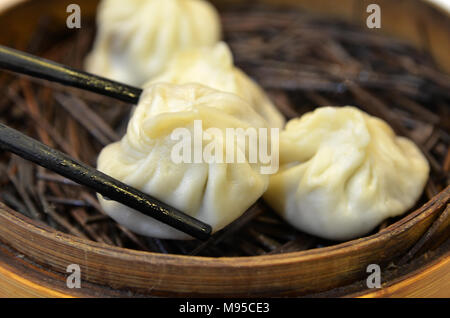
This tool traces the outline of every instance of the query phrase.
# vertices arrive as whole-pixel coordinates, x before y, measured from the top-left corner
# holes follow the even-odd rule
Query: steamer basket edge
[[[377,253],[388,254],[387,262],[407,251],[426,230],[449,201],[450,189],[448,188],[426,205],[378,234],[327,248],[269,256],[248,257],[236,259],[228,258],[213,259],[201,257],[193,257],[155,254],[119,249],[70,236],[40,225],[5,207],[0,208],[7,212],[0,215],[0,240],[21,253],[37,264],[51,268],[55,272],[64,274],[67,264],[77,263],[81,265],[83,272],[88,272],[87,280],[95,284],[106,285],[115,288],[125,288],[131,285],[137,292],[148,293],[148,285],[153,287],[152,295],[301,295],[324,291],[351,283],[361,278],[365,271],[365,266],[378,260]],[[65,6],[69,3],[46,0],[39,3],[35,1],[24,3],[13,9],[8,17],[0,16],[0,27],[4,23],[10,26],[15,14],[32,17],[35,11],[46,10],[59,17],[63,24],[65,20]],[[402,8],[406,15],[414,10],[414,17],[424,15],[420,20],[448,24],[448,17],[435,19],[425,15],[440,15],[435,10],[417,1],[401,1],[397,9]],[[332,13],[344,18],[361,21],[355,14],[356,1],[348,1],[348,5],[343,5],[340,11]],[[325,10],[330,1],[300,1],[299,4],[318,12]],[[37,20],[34,18],[24,25],[13,25],[9,36],[26,34]],[[450,70],[450,60],[437,49],[432,49],[434,54],[445,70]],[[95,8],[92,1],[79,2],[86,13],[92,14]],[[428,42],[418,37],[408,39],[417,45],[426,47]],[[112,265],[114,268],[109,276],[104,278],[102,269]],[[207,277],[205,285],[195,285],[191,282]],[[392,29],[392,33],[398,35],[407,30],[400,27]],[[415,3],[419,7],[424,6],[425,11],[415,10],[411,3]],[[389,6],[388,1],[380,1],[382,7]],[[125,274],[130,276],[122,280],[116,278]],[[101,264],[100,268],[95,269],[92,264]],[[438,26],[430,26],[428,30],[433,30]],[[390,23],[386,21],[384,25],[387,29]],[[449,45],[444,41],[439,47]],[[441,28],[437,33],[450,29]],[[242,281],[234,276],[245,277]],[[60,296],[66,295],[63,288]],[[404,34],[417,34],[414,32],[407,32]],[[278,277],[278,281],[274,281],[272,277]],[[284,0],[283,4],[293,2]],[[331,279],[329,273],[333,273]]]

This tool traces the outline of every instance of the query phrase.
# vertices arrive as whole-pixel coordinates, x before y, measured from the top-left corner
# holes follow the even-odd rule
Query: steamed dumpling
[[[149,83],[165,82],[177,84],[198,83],[211,87],[215,89],[235,94],[243,98],[249,102],[258,114],[268,121],[271,127],[283,128],[285,122],[284,117],[276,108],[262,89],[254,81],[238,68],[234,66],[232,53],[225,42],[220,42],[214,46],[190,49],[177,53],[172,60],[160,75],[152,79]]]
[[[146,88],[129,122],[126,135],[119,142],[109,145],[102,150],[98,159],[98,169],[103,172],[164,202],[212,226],[214,232],[226,226],[242,214],[262,196],[268,185],[269,176],[261,173],[262,166],[259,162],[253,163],[248,160],[248,152],[234,139],[225,139],[225,130],[229,128],[268,128],[267,122],[256,113],[247,102],[235,95],[215,90],[199,84],[176,85],[170,84],[156,84]],[[148,236],[169,239],[187,239],[187,235],[139,212],[114,201],[106,200],[99,194],[99,199],[106,213],[118,222],[136,233]],[[200,160],[194,158],[194,140],[189,148],[192,155],[188,157],[193,163],[180,162],[180,158],[174,158],[173,153],[179,154],[180,135],[174,139],[173,132],[180,129],[194,138],[195,128],[201,119],[202,131],[209,134],[208,140],[199,141],[205,153],[212,142],[218,148],[210,153],[219,153],[218,149],[223,150],[223,159],[227,154],[226,141],[231,142],[235,150],[234,154],[241,152],[244,156],[243,162],[228,163],[217,161],[207,162],[204,157]],[[215,132],[208,128],[215,128]]]
[[[405,138],[396,136],[392,129],[382,120],[371,116],[353,107],[323,107],[288,122],[285,130],[280,135],[280,171],[271,177],[269,187],[263,198],[292,225],[302,231],[325,238],[335,240],[346,240],[366,234],[387,218],[401,215],[413,206],[420,196],[428,178],[429,166],[425,158],[413,142]]]
[[[162,70],[175,52],[185,49],[200,46],[211,46],[220,40],[221,28],[219,17],[217,11],[209,2],[202,0],[129,0],[125,1],[117,0],[103,0],[98,8],[97,23],[97,34],[93,50],[87,58],[85,66],[87,71],[105,77],[132,85],[140,86]]]

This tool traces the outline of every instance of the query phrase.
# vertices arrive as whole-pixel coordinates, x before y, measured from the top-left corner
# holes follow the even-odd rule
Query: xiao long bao
[[[272,103],[262,88],[241,70],[234,66],[233,56],[227,44],[223,42],[219,42],[214,46],[189,49],[183,51],[176,54],[161,74],[151,80],[150,83],[166,82],[176,84],[199,83],[212,88],[238,95],[249,102],[258,114],[268,121],[271,127],[281,128],[285,125],[285,120],[283,116]]]
[[[98,169],[103,172],[160,200],[212,226],[214,232],[224,227],[236,219],[261,197],[268,185],[269,175],[262,172],[268,165],[259,160],[251,161],[246,146],[235,140],[224,140],[226,130],[231,128],[254,129],[265,129],[269,131],[269,125],[245,100],[233,94],[223,92],[198,84],[179,85],[164,83],[160,83],[146,87],[129,122],[125,136],[119,142],[109,145],[102,150],[98,159]],[[203,150],[213,142],[227,156],[227,142],[232,142],[235,153],[243,154],[244,160],[231,162],[181,162],[173,156],[173,150],[180,141],[173,133],[182,129],[190,131],[193,136],[196,122],[201,121],[203,130],[216,129],[216,133],[211,133],[207,139],[200,141]],[[139,212],[114,201],[108,200],[99,195],[99,199],[106,213],[118,222],[136,233],[148,236],[167,239],[189,239],[187,235]],[[268,140],[270,150],[274,143]],[[270,138],[271,134],[264,136]],[[194,148],[194,142],[190,145]]]
[[[97,17],[97,33],[93,49],[85,61],[85,69],[89,72],[111,79],[132,85],[139,86],[160,72],[174,53],[184,49],[201,46],[212,46],[220,40],[221,34],[221,27],[218,13],[214,7],[206,1],[200,0],[102,0],[99,6]]]
[[[386,218],[399,216],[412,207],[421,195],[429,174],[429,164],[414,143],[406,138],[396,136],[392,129],[383,121],[367,114],[353,107],[323,107],[288,122],[285,129],[280,135],[280,168],[277,174],[271,176],[269,187],[264,198],[278,213],[299,230],[331,240],[347,240],[366,234],[372,230]]]

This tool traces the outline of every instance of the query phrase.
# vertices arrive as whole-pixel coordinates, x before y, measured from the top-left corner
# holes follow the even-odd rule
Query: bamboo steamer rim
[[[267,256],[254,256],[234,258],[226,257],[218,258],[160,254],[120,248],[103,244],[61,233],[45,225],[41,225],[7,208],[1,208],[9,213],[0,214],[0,226],[6,226],[11,232],[6,234],[9,245],[39,263],[48,265],[57,272],[64,273],[67,265],[73,263],[79,264],[82,268],[82,272],[93,272],[87,281],[121,289],[128,288],[145,293],[145,286],[157,287],[154,291],[155,295],[220,295],[249,295],[267,294],[296,295],[310,279],[301,275],[304,270],[320,275],[321,271],[315,268],[321,264],[327,264],[326,269],[336,275],[337,282],[330,278],[313,277],[314,281],[323,283],[330,281],[333,285],[343,281],[349,283],[354,279],[354,275],[345,278],[346,273],[354,271],[364,272],[367,264],[379,262],[377,250],[384,249],[393,253],[398,253],[397,246],[416,231],[422,234],[431,224],[440,210],[448,204],[450,195],[450,186],[434,199],[402,220],[374,235],[324,248]],[[261,289],[280,279],[282,275],[287,275],[282,279],[290,281],[279,286],[275,285],[262,292]],[[48,245],[35,250],[24,236],[26,235],[34,241],[36,236],[39,244]],[[320,292],[328,289],[316,289],[308,287],[299,293]],[[131,275],[125,284],[114,279],[123,275]],[[245,279],[241,282],[235,279],[243,276],[254,279],[251,283]],[[55,246],[62,246],[67,254],[53,250]],[[5,242],[5,230],[0,235],[1,240]],[[359,253],[365,252],[367,257],[360,259]],[[361,262],[347,264],[349,260]],[[109,269],[107,277],[103,276],[105,271]],[[413,244],[407,243],[406,251]],[[213,275],[204,281],[200,279]],[[101,267],[95,270],[93,266]],[[373,254],[372,258],[366,254]]]
[[[5,241],[12,247],[28,256],[39,263],[47,265],[61,273],[66,272],[64,267],[56,258],[58,253],[44,247],[40,250],[32,252],[26,245],[27,239],[20,234],[29,233],[33,238],[44,238],[49,242],[53,242],[58,246],[64,246],[91,256],[117,258],[132,265],[138,263],[157,267],[162,270],[169,268],[181,269],[186,268],[191,273],[196,270],[202,269],[197,278],[206,273],[219,273],[225,270],[223,279],[214,280],[213,285],[228,280],[230,274],[225,272],[231,269],[234,274],[253,275],[260,270],[264,271],[264,277],[252,284],[247,282],[247,286],[237,286],[236,294],[242,295],[258,293],[257,289],[271,281],[271,277],[266,277],[273,269],[280,270],[292,270],[292,266],[304,264],[311,264],[322,261],[338,260],[342,261],[342,257],[356,254],[362,251],[369,252],[372,248],[377,249],[384,245],[388,245],[400,238],[405,240],[419,233],[424,233],[440,211],[448,204],[450,196],[450,187],[448,187],[422,207],[406,216],[378,233],[358,239],[323,248],[279,254],[241,257],[227,257],[215,258],[211,257],[164,254],[127,249],[99,243],[59,232],[48,226],[40,224],[20,214],[1,204],[0,210],[8,213],[0,213],[0,227],[6,226],[5,230],[0,232],[0,240]],[[193,294],[208,295],[218,293],[212,289],[204,291],[195,290],[195,286],[184,286],[185,280],[179,284],[163,286],[159,291],[163,293],[187,294],[193,289]],[[264,292],[269,294],[288,293],[295,293],[302,288],[300,280],[286,286],[276,286]],[[299,1],[307,7],[311,5],[314,11],[321,11],[320,6],[331,2],[325,0],[305,1]],[[92,282],[121,288],[125,286],[114,286],[117,282],[92,275]],[[336,287],[355,279],[357,275],[350,275],[336,281]],[[232,286],[225,286],[224,294],[232,295]],[[77,255],[67,255],[67,260],[77,260]],[[402,247],[402,252],[406,252],[412,243]],[[444,65],[448,62],[441,59],[433,52],[435,56]],[[296,1],[281,0],[282,4],[295,2]],[[22,0],[23,4],[38,1]],[[346,13],[339,12],[338,16],[345,17]],[[358,275],[366,269],[361,266]],[[290,272],[289,275],[299,275],[299,273]],[[370,255],[366,257],[365,261],[370,260]],[[442,66],[450,72],[450,63],[448,68]],[[384,3],[388,0],[382,0],[378,2]],[[354,271],[359,266],[353,266]],[[90,264],[86,263],[80,265],[84,266]],[[118,275],[122,268],[118,268]],[[220,5],[221,1],[215,1]],[[449,23],[447,18],[444,22]]]
[[[222,257],[194,256],[174,254],[165,254],[131,249],[114,246],[78,237],[62,232],[58,231],[47,225],[31,219],[13,210],[0,202],[0,211],[8,212],[7,217],[0,216],[0,218],[9,220],[30,231],[53,240],[62,240],[66,245],[81,246],[86,245],[90,251],[101,254],[105,250],[114,254],[116,253],[135,261],[137,257],[155,256],[171,265],[180,265],[180,261],[191,261],[193,266],[199,262],[202,267],[206,262],[210,262],[212,266],[217,266],[221,263],[232,262],[232,265],[240,266],[264,266],[267,261],[272,265],[288,263],[300,258],[304,261],[312,259],[317,260],[321,257],[331,257],[344,252],[345,250],[350,252],[357,244],[361,247],[368,246],[382,239],[389,239],[394,237],[400,233],[406,231],[425,219],[429,218],[436,212],[434,204],[439,203],[443,208],[446,204],[450,204],[450,185],[447,188],[420,208],[412,212],[405,217],[374,234],[356,239],[350,240],[330,246],[299,251],[276,254],[238,257]]]

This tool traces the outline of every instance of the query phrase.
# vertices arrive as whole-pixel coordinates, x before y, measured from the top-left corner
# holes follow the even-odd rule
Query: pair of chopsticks
[[[51,148],[36,140],[27,136],[12,128],[0,123],[0,148],[24,158],[63,176],[73,181],[88,187],[108,198],[121,203],[198,239],[205,240],[211,236],[211,226],[200,221],[146,194],[72,158],[66,154]],[[137,104],[142,93],[142,89],[123,84],[71,68],[60,64],[0,45],[0,68],[14,72],[28,75],[35,77],[86,90],[127,102]]]

